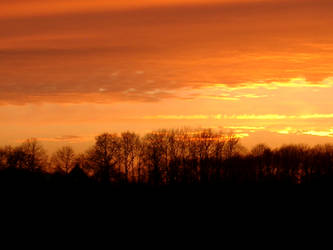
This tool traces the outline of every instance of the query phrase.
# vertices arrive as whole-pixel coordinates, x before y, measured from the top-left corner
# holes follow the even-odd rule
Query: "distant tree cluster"
[[[102,184],[137,184],[155,187],[162,186],[189,185],[209,185],[255,183],[287,183],[298,184],[319,182],[324,183],[330,183],[333,179],[333,145],[320,145],[313,147],[302,145],[287,145],[276,149],[272,149],[263,144],[256,145],[250,152],[240,145],[239,140],[235,135],[209,129],[198,130],[184,129],[176,130],[160,130],[149,133],[142,137],[132,132],[126,132],[119,134],[104,133],[96,137],[95,144],[83,154],[75,154],[73,149],[69,146],[65,146],[56,151],[52,156],[48,157],[41,144],[35,139],[29,139],[17,147],[6,146],[0,149],[0,169],[2,173],[12,169],[33,173],[38,173],[48,177],[61,176],[72,181],[77,179]]]

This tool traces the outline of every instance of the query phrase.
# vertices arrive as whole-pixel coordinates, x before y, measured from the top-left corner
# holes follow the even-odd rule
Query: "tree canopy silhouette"
[[[9,178],[21,178],[25,173],[27,177],[38,176],[42,183],[53,182],[93,183],[107,185],[144,185],[149,187],[206,185],[239,184],[251,183],[306,184],[312,183],[333,184],[333,145],[328,144],[311,147],[306,145],[285,145],[273,150],[265,144],[258,144],[248,151],[240,144],[239,138],[232,134],[228,134],[210,129],[174,129],[170,130],[162,129],[141,136],[135,133],[126,131],[120,134],[106,133],[96,136],[94,145],[84,153],[76,154],[70,146],[65,146],[59,149],[49,158],[41,143],[34,139],[28,139],[17,147],[7,146],[0,148],[0,176],[12,176]]]

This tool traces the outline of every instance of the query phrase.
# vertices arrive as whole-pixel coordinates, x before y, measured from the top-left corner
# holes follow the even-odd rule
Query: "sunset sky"
[[[0,0],[0,145],[21,143],[25,138],[36,137],[51,150],[61,144],[71,144],[78,151],[83,150],[92,143],[96,135],[103,132],[117,132],[128,130],[144,133],[159,128],[199,127],[231,130],[240,137],[242,144],[249,147],[261,142],[274,146],[286,143],[333,143],[333,0],[120,0]]]

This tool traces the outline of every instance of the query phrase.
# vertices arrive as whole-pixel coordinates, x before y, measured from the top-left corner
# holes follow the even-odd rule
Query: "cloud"
[[[24,0],[26,1],[18,0],[14,0],[10,1],[6,0],[2,0],[1,4],[2,4],[3,13],[1,13],[0,17],[5,18],[12,17],[22,17],[37,16],[54,15],[68,13],[72,13],[92,11],[98,11],[102,12],[106,10],[111,10],[116,11],[130,9],[144,8],[158,6],[181,5],[188,4],[213,3],[217,2],[220,3],[229,3],[236,0],[162,0],[141,0],[139,3],[131,0],[113,1],[97,0],[93,1],[85,0]],[[245,2],[249,0],[238,0],[238,2]]]
[[[209,119],[210,117],[211,116],[203,115],[156,115],[154,116],[145,116],[144,119],[153,120],[157,119],[160,120],[196,120]]]
[[[43,142],[53,142],[70,143],[77,143],[88,142],[93,141],[94,137],[95,136],[85,136],[67,135],[62,135],[64,136],[50,137],[40,137],[36,138],[38,141]],[[24,140],[17,140],[16,142],[20,143],[26,141]]]
[[[115,8],[112,1],[99,1],[91,8],[92,1],[80,1],[82,5],[74,1],[38,1],[36,12],[29,14],[29,8],[25,7],[26,15],[8,2],[2,4],[12,9],[12,13],[3,11],[0,26],[0,104],[18,104],[51,102],[60,103],[110,103],[126,101],[147,102],[154,102],[170,98],[194,99],[196,93],[178,94],[186,89],[198,89],[210,86],[237,90],[255,88],[283,88],[287,87],[304,88],[329,86],[321,80],[332,76],[333,51],[327,49],[333,45],[331,12],[333,8],[332,1],[323,0],[313,1],[290,1],[214,1],[209,4],[199,1],[182,1],[180,5],[173,1],[163,1],[163,7],[150,1],[145,2],[145,8]],[[243,93],[232,96],[199,93],[202,98],[229,101],[237,101],[242,98],[253,98],[265,96],[252,93]],[[32,1],[15,1],[15,4],[29,5]],[[134,93],[125,93],[129,89],[136,89]]]
[[[220,114],[210,115],[201,115],[162,115],[146,116],[142,119],[150,119],[173,120],[194,120],[201,119],[232,120],[266,120],[264,121],[271,120],[303,120],[324,119],[333,119],[333,114],[316,114],[294,115],[272,114],[243,114],[235,115],[237,114],[231,115]]]
[[[320,89],[325,88],[333,88],[333,77],[328,77],[320,81],[316,82],[309,82],[306,78],[302,77],[292,78],[288,80],[284,81],[266,81],[262,80],[260,83],[256,82],[252,82],[237,84],[239,85],[230,86],[227,84],[214,84],[205,88],[214,89],[212,88],[219,89],[226,89],[229,91],[234,91],[248,89],[261,89],[276,90],[282,88],[316,88]],[[238,97],[244,97],[253,98],[266,97],[264,96],[259,96],[252,94],[243,95]]]
[[[291,134],[306,135],[316,136],[323,137],[333,137],[333,128],[331,128],[324,130],[303,129],[298,129],[290,127],[289,127],[279,130],[276,131],[277,133],[287,135]]]

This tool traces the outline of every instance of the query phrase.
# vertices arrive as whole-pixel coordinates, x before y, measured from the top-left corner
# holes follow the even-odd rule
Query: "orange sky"
[[[28,137],[37,137],[51,148],[64,143],[70,143],[79,150],[84,149],[93,139],[94,135],[106,131],[134,130],[141,133],[162,127],[196,126],[231,129],[241,136],[244,144],[249,146],[263,141],[274,146],[284,143],[302,142],[311,144],[333,142],[333,112],[332,108],[333,80],[333,2],[329,0],[211,0],[147,0],[141,1],[71,0],[1,0],[0,5],[0,95],[0,144],[14,144]]]

